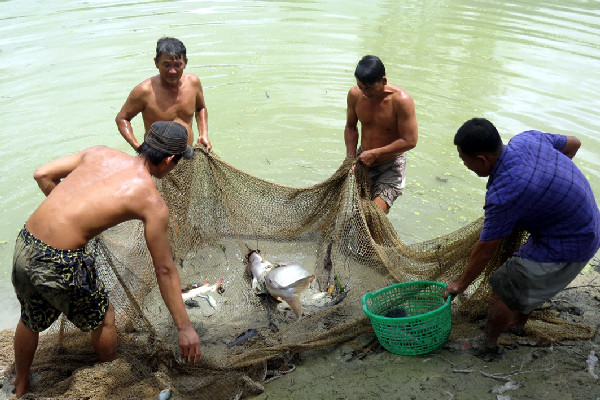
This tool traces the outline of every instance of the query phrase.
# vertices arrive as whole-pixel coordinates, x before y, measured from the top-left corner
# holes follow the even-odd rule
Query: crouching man
[[[191,324],[182,301],[180,279],[174,264],[167,236],[169,211],[156,187],[152,177],[162,178],[174,168],[181,157],[188,159],[193,156],[193,150],[188,144],[188,133],[185,127],[175,122],[159,121],[152,124],[142,145],[137,149],[138,155],[134,156],[103,146],[92,147],[70,156],[60,158],[41,167],[35,172],[34,177],[40,188],[47,197],[29,218],[17,238],[14,256],[12,279],[16,294],[21,306],[21,317],[14,336],[16,396],[20,397],[29,391],[29,374],[38,342],[39,333],[49,327],[62,313],[83,332],[90,332],[94,349],[100,362],[111,361],[116,357],[117,341],[115,313],[103,284],[97,276],[92,255],[84,249],[88,241],[105,230],[122,222],[135,219],[143,221],[146,242],[152,258],[161,295],[175,323],[181,356],[188,361],[197,362],[201,354],[199,337]]]
[[[485,217],[480,239],[473,249],[469,263],[459,280],[447,285],[446,295],[462,293],[482,272],[503,238],[508,237],[515,228],[527,231],[530,235],[526,243],[489,278],[493,292],[488,312],[485,330],[485,345],[479,352],[486,358],[492,358],[497,352],[497,341],[501,333],[509,330],[517,334],[522,332],[531,312],[565,288],[580,272],[600,248],[600,223],[599,212],[590,184],[572,160],[581,145],[576,137],[551,134],[533,130],[520,133],[504,145],[494,125],[486,119],[476,118],[464,123],[455,135],[454,143],[466,167],[481,177],[488,177],[484,209]]]

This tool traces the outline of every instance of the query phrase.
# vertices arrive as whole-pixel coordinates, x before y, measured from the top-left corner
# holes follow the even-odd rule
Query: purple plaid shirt
[[[591,259],[600,247],[600,222],[599,211],[590,184],[572,161],[560,151],[566,146],[566,137],[530,130],[519,134],[512,138],[504,148],[489,177],[484,208],[485,212],[485,220],[480,240],[487,241],[503,238],[510,235],[514,228],[526,230],[530,235],[528,241],[517,251],[516,255],[539,262],[585,262]]]

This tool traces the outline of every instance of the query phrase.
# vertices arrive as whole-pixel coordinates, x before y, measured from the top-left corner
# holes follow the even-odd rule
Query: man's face
[[[155,60],[156,67],[158,68],[161,79],[166,83],[170,85],[178,85],[180,81],[181,77],[186,66],[186,60],[177,57],[164,54],[161,54],[160,59]]]
[[[385,76],[381,81],[370,84],[365,84],[361,82],[361,81],[357,79],[357,85],[365,97],[370,99],[374,99],[379,98],[384,96],[386,80]]]
[[[480,177],[486,177],[490,175],[491,170],[490,166],[486,160],[483,156],[469,156],[463,153],[462,152],[459,146],[457,146],[458,153],[464,164],[467,168],[475,173]]]

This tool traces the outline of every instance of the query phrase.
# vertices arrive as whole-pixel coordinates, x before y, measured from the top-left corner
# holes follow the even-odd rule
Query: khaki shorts
[[[26,326],[36,333],[47,329],[63,312],[76,327],[85,332],[92,331],[102,324],[109,304],[108,295],[103,283],[97,276],[93,257],[83,249],[67,250],[57,249],[47,245],[32,235],[24,227],[17,237],[13,262],[12,281],[18,299],[21,305],[21,319]]]
[[[371,180],[371,194],[372,200],[379,196],[391,209],[392,204],[402,193],[406,183],[406,155],[404,154],[389,160],[374,164],[369,167],[369,172]],[[362,152],[362,148],[358,148],[357,157]]]
[[[528,314],[543,304],[567,286],[581,271],[588,262],[560,263],[537,262],[520,257],[514,256],[509,259],[490,277],[489,281],[493,289],[504,303],[512,310]]]

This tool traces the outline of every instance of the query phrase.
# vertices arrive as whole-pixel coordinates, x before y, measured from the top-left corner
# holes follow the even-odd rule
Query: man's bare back
[[[26,224],[27,229],[35,236],[49,245],[61,249],[74,249],[82,247],[92,238],[109,227],[130,219],[145,219],[148,213],[153,213],[157,216],[166,214],[168,219],[168,211],[142,158],[130,156],[120,151],[103,146],[97,146],[68,157],[61,158],[38,169],[34,176],[40,183],[42,190],[49,196],[30,217]],[[49,175],[55,173],[57,167],[62,171],[72,171],[57,185],[53,186],[48,180],[55,180]]]
[[[146,133],[151,125],[157,121],[175,121],[185,126],[188,132],[188,144],[192,145],[194,141],[193,126],[194,116],[196,121],[199,135],[198,142],[203,144],[210,150],[211,146],[208,136],[207,113],[202,86],[200,80],[196,75],[183,72],[187,65],[187,59],[185,55],[185,48],[181,42],[173,38],[162,38],[157,45],[157,54],[165,49],[174,49],[169,47],[160,47],[168,45],[175,46],[182,54],[169,54],[162,52],[154,61],[159,74],[148,79],[137,85],[132,91],[116,117],[116,123],[120,133],[135,150],[139,147],[139,143],[133,132],[130,121],[141,112]]]
[[[187,361],[197,362],[201,357],[200,341],[197,333],[191,324],[181,297],[181,283],[173,259],[167,234],[170,213],[151,177],[161,178],[174,169],[180,157],[190,159],[195,151],[187,144],[188,134],[184,125],[170,121],[158,121],[151,127],[138,151],[136,158],[114,149],[99,145],[50,162],[36,170],[34,177],[46,198],[30,217],[17,238],[12,272],[13,282],[22,313],[15,332],[14,344],[15,358],[15,387],[18,398],[29,391],[29,373],[38,344],[39,332],[45,330],[63,313],[82,330],[91,332],[92,345],[100,362],[113,361],[117,352],[117,335],[114,309],[108,301],[108,295],[95,270],[93,255],[83,248],[89,240],[108,228],[128,220],[137,219],[143,222],[146,245],[150,253],[160,293],[177,329],[180,356]]]

